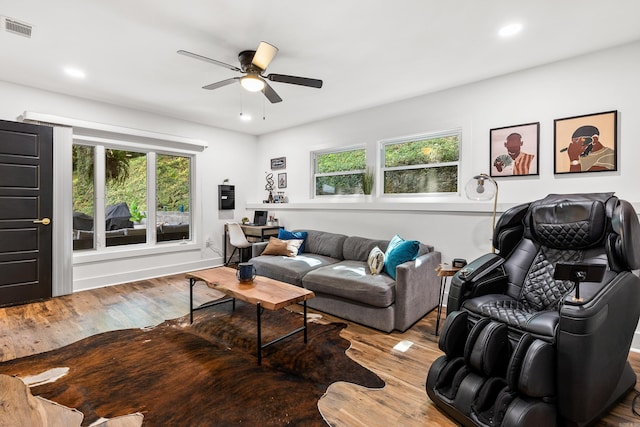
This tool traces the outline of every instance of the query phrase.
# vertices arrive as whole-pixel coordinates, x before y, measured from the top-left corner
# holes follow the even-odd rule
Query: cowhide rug
[[[59,349],[37,355],[0,363],[0,373],[24,378],[57,368],[69,368],[68,372],[53,382],[31,387],[32,394],[84,413],[83,426],[100,419],[138,413],[144,414],[144,424],[152,426],[218,426],[245,425],[249,426],[326,425],[317,407],[317,402],[331,383],[338,381],[349,382],[372,388],[384,387],[384,383],[379,377],[347,357],[345,351],[351,344],[338,334],[347,325],[340,323],[323,324],[308,322],[308,343],[304,345],[302,332],[263,350],[262,366],[257,366],[255,306],[237,302],[235,313],[229,303],[196,312],[192,326],[187,317],[168,321],[152,328],[120,330],[95,335]],[[263,344],[302,325],[302,315],[284,310],[273,312],[265,310],[262,316]]]

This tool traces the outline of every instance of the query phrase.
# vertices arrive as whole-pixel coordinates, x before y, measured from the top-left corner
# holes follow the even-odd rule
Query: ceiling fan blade
[[[242,70],[235,66],[219,61],[200,55],[188,51],[182,50],[178,50],[177,53],[186,56],[196,59],[202,60],[234,71],[242,72]]]
[[[240,77],[233,77],[235,78],[231,78],[214,83],[201,87],[204,89],[211,90],[219,88],[233,83],[240,80]]]
[[[253,57],[252,64],[258,67],[264,71],[268,66],[278,52],[278,48],[266,42],[261,41]]]
[[[309,87],[320,88],[322,87],[323,81],[321,80],[309,78],[294,76],[279,74],[269,74],[266,78],[271,81],[293,84],[305,86]]]
[[[282,102],[281,98],[268,83],[265,82],[265,86],[263,90],[262,91],[265,96],[271,103],[275,103]]]

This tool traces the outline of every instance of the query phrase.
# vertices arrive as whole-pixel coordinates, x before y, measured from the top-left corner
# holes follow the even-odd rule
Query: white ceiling
[[[270,2],[251,0],[0,0],[0,14],[34,26],[31,39],[0,31],[0,80],[125,106],[213,126],[258,135],[543,64],[640,39],[640,0],[394,0],[278,0]],[[176,54],[180,48],[236,66],[239,51],[254,50],[262,39],[281,49],[267,72],[323,79],[322,90],[272,82],[272,86],[285,101],[271,105],[261,93],[249,94],[235,84],[211,91],[200,89],[204,85],[240,75],[225,68]],[[507,41],[497,36],[498,28],[515,20],[523,24],[523,32]],[[87,72],[84,80],[70,79],[62,70],[71,65]],[[250,122],[239,121],[240,108],[255,118]]]

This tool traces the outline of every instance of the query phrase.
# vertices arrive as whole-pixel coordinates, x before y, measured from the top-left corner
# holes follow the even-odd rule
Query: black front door
[[[0,306],[12,305],[52,297],[52,239],[53,187],[52,183],[53,173],[53,130],[49,127],[5,121],[0,120]]]

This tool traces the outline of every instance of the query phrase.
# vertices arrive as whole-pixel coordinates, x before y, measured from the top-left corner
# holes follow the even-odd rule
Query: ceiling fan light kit
[[[233,83],[239,81],[242,87],[251,92],[256,92],[261,91],[271,103],[277,103],[283,100],[267,82],[267,80],[280,83],[292,84],[316,88],[322,88],[323,80],[280,74],[273,74],[265,75],[264,72],[278,52],[278,48],[266,42],[261,41],[256,51],[250,50],[246,50],[239,53],[238,58],[240,64],[240,68],[226,63],[184,50],[178,50],[177,53],[186,56],[211,63],[228,69],[232,71],[243,73],[245,76],[231,78],[204,86],[203,89],[210,90],[216,89]]]
[[[254,75],[248,75],[240,78],[240,83],[243,88],[250,92],[255,92],[262,91],[265,87],[266,84],[264,80],[258,76]]]

